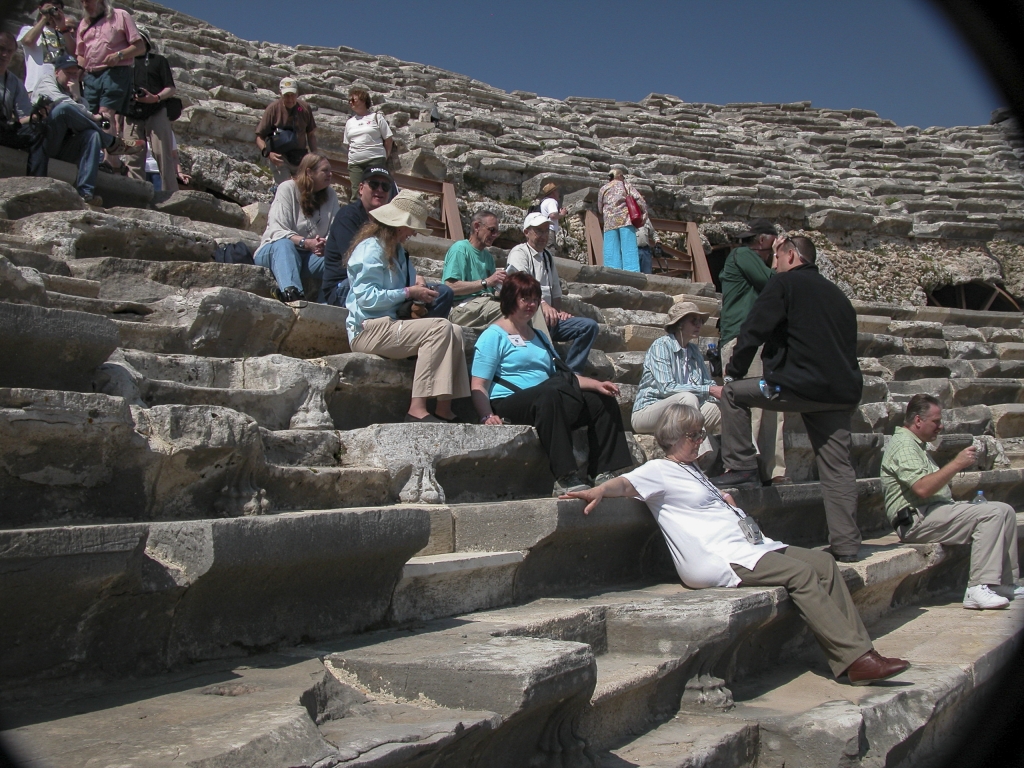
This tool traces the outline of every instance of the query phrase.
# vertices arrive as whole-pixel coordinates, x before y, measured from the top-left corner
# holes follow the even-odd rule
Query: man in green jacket
[[[777,232],[775,226],[767,219],[756,219],[750,223],[748,230],[738,235],[742,245],[729,254],[719,276],[722,287],[722,309],[719,324],[721,358],[724,371],[731,357],[740,329],[756,299],[775,272],[771,266],[773,247]],[[752,440],[759,450],[761,475],[764,480],[777,484],[791,482],[786,473],[783,438],[784,414],[752,409]],[[747,373],[749,378],[761,378],[763,372],[759,347]]]

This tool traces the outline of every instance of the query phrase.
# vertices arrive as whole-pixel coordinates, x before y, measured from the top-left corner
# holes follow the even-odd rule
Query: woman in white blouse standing
[[[303,281],[308,275],[319,279],[323,272],[326,237],[339,206],[337,195],[331,187],[331,163],[325,156],[310,153],[303,157],[293,179],[282,182],[277,190],[268,215],[268,223],[254,258],[255,264],[271,269],[278,284],[278,298],[286,302],[304,299]]]
[[[371,111],[371,102],[369,93],[363,88],[351,88],[349,95],[349,106],[355,114],[346,122],[343,141],[348,147],[348,165],[351,184],[351,201],[358,199],[358,189],[366,168],[373,167],[386,167],[393,148],[393,132],[385,119],[379,112]]]
[[[825,552],[787,545],[764,536],[750,517],[737,507],[731,495],[719,491],[696,465],[697,452],[706,435],[700,411],[690,406],[676,404],[665,410],[654,434],[666,454],[666,459],[653,460],[634,470],[595,487],[566,494],[561,497],[587,500],[584,515],[592,511],[604,497],[632,497],[646,502],[666,540],[679,577],[690,588],[753,586],[785,586],[793,603],[816,637],[836,678],[846,675],[852,685],[865,685],[897,675],[910,666],[908,661],[883,657],[876,652],[833,557]]]

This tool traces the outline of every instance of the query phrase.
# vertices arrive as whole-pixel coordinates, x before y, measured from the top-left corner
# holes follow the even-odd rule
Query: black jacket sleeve
[[[725,374],[735,379],[743,378],[746,374],[758,347],[766,343],[778,327],[786,321],[787,309],[785,279],[780,275],[775,275],[768,282],[755,301],[746,319],[742,325]]]

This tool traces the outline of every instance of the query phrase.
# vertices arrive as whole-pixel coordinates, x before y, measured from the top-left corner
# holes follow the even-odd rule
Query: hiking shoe
[[[602,472],[593,479],[593,488],[600,485],[619,476],[620,472]]]
[[[758,472],[755,468],[754,470],[726,470],[723,474],[710,478],[711,483],[720,488],[758,488],[762,486]]]
[[[83,196],[83,200],[87,205],[99,207],[103,207],[103,201],[101,197],[97,195],[90,195],[88,196]]]
[[[139,154],[145,150],[145,142],[140,140],[124,139],[120,137],[115,137],[114,142],[106,150],[109,155],[134,155]]]
[[[556,498],[570,492],[586,490],[591,487],[588,483],[582,480],[576,472],[556,479],[553,487],[552,496]]]
[[[968,609],[981,610],[1006,608],[1009,604],[1009,600],[991,591],[987,584],[972,586],[967,589],[963,602],[963,608]]]
[[[280,300],[285,303],[288,303],[303,300],[304,296],[303,292],[294,286],[289,286],[280,292]]]

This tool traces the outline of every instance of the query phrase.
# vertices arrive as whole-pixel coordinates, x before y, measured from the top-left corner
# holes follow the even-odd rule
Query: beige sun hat
[[[369,212],[369,215],[382,224],[393,227],[408,227],[421,234],[427,235],[433,232],[427,226],[427,219],[429,212],[429,207],[421,194],[410,190],[402,190],[388,203]]]
[[[699,316],[705,322],[709,319],[710,314],[700,310],[694,302],[680,302],[673,305],[668,314],[668,319],[665,325],[665,330],[671,332],[672,327],[687,316],[693,314]]]

